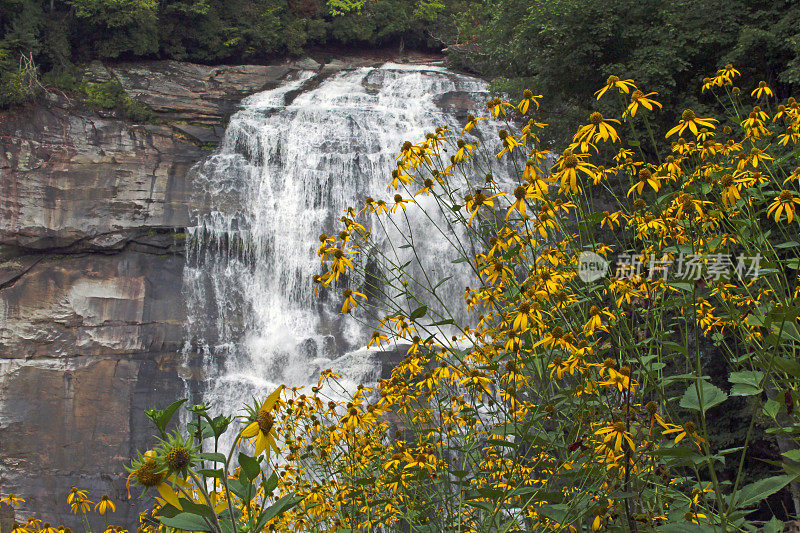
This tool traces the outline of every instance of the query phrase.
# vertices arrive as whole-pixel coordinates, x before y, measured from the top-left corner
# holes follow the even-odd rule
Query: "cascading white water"
[[[332,367],[351,383],[374,382],[380,370],[364,349],[368,333],[353,317],[338,314],[342,301],[316,299],[311,278],[321,270],[316,251],[319,233],[331,231],[346,207],[363,205],[365,196],[392,197],[385,191],[400,147],[405,140],[418,141],[440,124],[460,125],[472,106],[486,101],[487,85],[478,79],[455,74],[440,67],[386,63],[382,67],[347,70],[327,75],[305,72],[276,89],[255,95],[243,101],[243,109],[232,116],[220,148],[197,168],[197,185],[205,191],[207,208],[197,214],[196,226],[189,229],[189,255],[184,278],[190,315],[186,354],[200,354],[205,372],[202,400],[213,405],[233,406],[262,395],[279,383],[296,386],[314,382],[321,369]],[[452,264],[453,250],[442,236],[426,229],[430,223],[417,209],[409,209],[407,218],[397,213],[399,224],[424,238],[414,240],[417,251],[437,279],[456,275],[436,293],[455,308],[464,307],[459,298],[472,277]],[[459,105],[441,104],[446,95]]]

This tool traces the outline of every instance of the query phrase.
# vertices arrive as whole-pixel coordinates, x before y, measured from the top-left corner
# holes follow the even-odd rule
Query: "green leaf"
[[[227,483],[231,491],[237,496],[243,500],[250,501],[255,493],[252,483],[248,481],[246,482],[240,479],[229,479]]]
[[[185,531],[195,532],[194,531],[212,532],[212,529],[201,516],[190,513],[183,512],[171,517],[160,517],[160,522],[165,526]]]
[[[273,472],[264,484],[263,489],[265,494],[270,494],[277,486],[280,480],[277,474]]]
[[[273,518],[280,515],[294,507],[304,499],[294,495],[286,495],[278,500],[272,505],[263,511],[259,517],[257,525],[254,531],[261,531],[264,525],[267,522]]]
[[[774,400],[770,399],[764,404],[763,409],[764,413],[771,418],[775,418],[779,411],[781,406],[781,404]]]
[[[421,318],[426,315],[428,310],[427,306],[422,306],[416,309],[411,313],[409,318],[413,320]]]
[[[731,396],[746,396],[758,394],[762,392],[760,385],[764,376],[763,372],[757,371],[743,371],[730,373],[729,380],[733,385],[731,392]]]
[[[701,380],[693,384],[690,384],[680,401],[679,405],[684,408],[705,412],[707,410],[725,401],[728,397],[725,392],[714,385],[704,380]],[[698,395],[698,387],[700,391]]]
[[[509,260],[516,256],[522,248],[521,245],[516,245],[504,253],[502,257],[506,260]]]
[[[206,452],[198,454],[201,460],[214,461],[212,462],[226,463],[226,455],[219,453],[213,453]]]
[[[782,371],[796,378],[800,378],[800,364],[797,360],[783,357],[775,357],[774,362],[775,366]]]
[[[682,282],[676,281],[668,283],[669,286],[677,288],[684,291],[691,292],[694,287],[694,282]]]
[[[450,262],[453,264],[457,264],[465,262],[467,262],[469,258],[463,257],[452,261]]]
[[[796,476],[792,475],[780,475],[760,480],[745,486],[741,488],[737,495],[738,507],[743,508],[749,507],[757,503],[780,490],[794,480]]]
[[[172,403],[168,407],[163,410],[159,410],[154,408],[145,411],[146,416],[153,422],[162,434],[164,434],[167,426],[173,415],[182,404],[188,401],[188,399],[182,399]]]
[[[782,521],[778,520],[774,515],[769,521],[764,524],[763,531],[765,533],[782,533],[784,529],[784,525]]]
[[[254,458],[240,452],[238,458],[239,464],[241,467],[242,474],[249,480],[254,480],[259,474],[261,470],[260,463]]]
[[[782,453],[783,456],[792,461],[800,462],[800,449],[793,449]]]
[[[565,522],[570,509],[567,505],[561,504],[546,504],[537,508],[537,513],[542,515],[556,522],[561,523]]]
[[[510,442],[505,440],[492,438],[487,440],[487,444],[515,449],[519,447],[519,443],[515,442]]]

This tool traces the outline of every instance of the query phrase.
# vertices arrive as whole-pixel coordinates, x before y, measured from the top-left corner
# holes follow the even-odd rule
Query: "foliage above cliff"
[[[0,48],[15,62],[20,53],[32,53],[46,70],[71,62],[95,59],[166,58],[204,62],[243,62],[302,52],[303,46],[329,43],[363,45],[376,45],[404,41],[412,45],[424,45],[428,29],[446,9],[445,3],[434,0],[374,0],[358,3],[344,3],[339,0],[332,0],[330,6],[318,0],[0,0]]]
[[[570,0],[477,0],[457,16],[459,46],[453,47],[454,53],[470,68],[492,78],[500,79],[499,87],[510,89],[514,94],[528,86],[545,95],[552,115],[547,117],[563,138],[569,137],[569,131],[585,114],[587,106],[579,101],[579,96],[588,93],[614,73],[635,79],[659,94],[667,109],[680,110],[690,106],[701,112],[709,109],[706,105],[698,106],[698,96],[675,89],[700,82],[706,74],[728,63],[747,64],[749,68],[742,75],[761,75],[784,98],[800,85],[800,4],[791,1],[641,0],[594,0],[590,2]],[[663,126],[679,117],[667,114]]]

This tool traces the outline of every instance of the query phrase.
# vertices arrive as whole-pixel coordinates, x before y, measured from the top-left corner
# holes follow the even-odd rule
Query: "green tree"
[[[88,55],[104,58],[116,58],[124,55],[145,56],[158,52],[158,0],[67,0],[74,9],[76,19],[81,23],[76,25],[76,42],[84,44],[89,50],[80,50]]]

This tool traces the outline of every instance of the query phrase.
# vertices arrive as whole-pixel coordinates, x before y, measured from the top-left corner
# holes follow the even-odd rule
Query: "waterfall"
[[[319,371],[332,366],[350,384],[375,382],[381,369],[364,347],[371,330],[360,325],[353,316],[338,314],[342,302],[337,298],[315,298],[312,277],[321,272],[316,250],[320,233],[340,230],[335,224],[347,206],[362,206],[365,196],[392,198],[386,189],[403,141],[419,142],[439,124],[462,125],[468,112],[479,114],[488,95],[485,82],[434,66],[387,64],[381,66],[327,73],[301,72],[278,88],[248,97],[231,119],[219,148],[197,167],[195,183],[205,196],[204,208],[196,213],[196,225],[188,230],[188,259],[184,277],[189,313],[186,353],[203,369],[201,400],[231,409],[272,389],[279,383],[295,386],[316,382]],[[445,241],[424,230],[429,221],[415,209],[409,209],[408,220],[401,223],[427,237],[415,242],[426,263],[441,279],[459,269]],[[462,308],[460,297],[472,276],[463,271],[442,288],[443,298]]]

